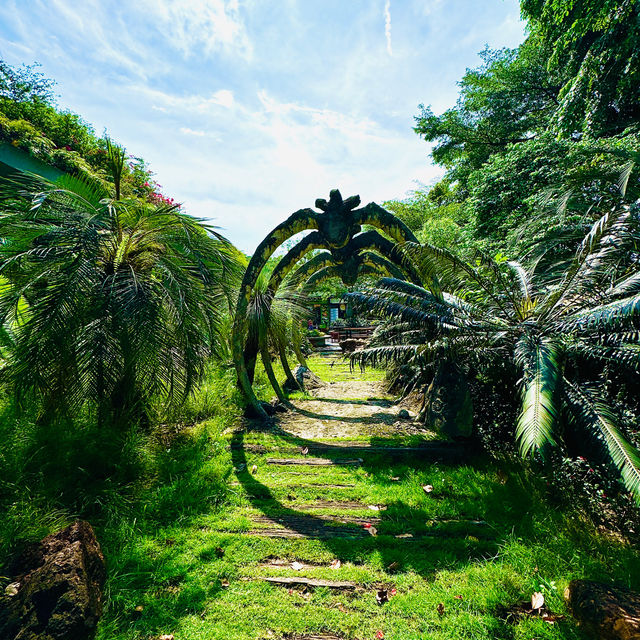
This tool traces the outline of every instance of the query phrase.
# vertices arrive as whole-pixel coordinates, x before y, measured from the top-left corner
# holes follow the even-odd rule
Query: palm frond
[[[612,460],[620,473],[626,488],[632,493],[636,501],[640,504],[640,452],[630,444],[620,431],[616,424],[617,420],[610,408],[600,400],[592,397],[591,393],[585,391],[569,381],[564,380],[570,406],[578,414],[581,421],[585,425],[600,438]]]
[[[525,335],[519,341],[516,348],[517,363],[523,368],[522,393],[522,408],[516,427],[516,437],[522,457],[526,457],[542,450],[545,445],[555,445],[554,428],[557,418],[557,404],[556,393],[559,375],[557,346],[549,340],[537,336]]]

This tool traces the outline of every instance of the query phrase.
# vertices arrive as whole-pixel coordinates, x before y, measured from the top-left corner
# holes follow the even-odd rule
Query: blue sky
[[[133,0],[0,0],[0,56],[12,64],[41,62],[44,74],[58,81],[59,104],[80,114],[100,133],[105,129],[131,153],[147,159],[165,193],[184,203],[188,212],[214,222],[241,250],[252,251],[268,230],[298,208],[305,208],[337,186],[345,197],[359,192],[364,202],[401,198],[419,183],[431,184],[442,172],[429,161],[429,146],[411,131],[419,103],[430,104],[437,114],[456,103],[457,83],[466,68],[479,65],[478,52],[487,44],[492,48],[517,46],[525,37],[517,0]]]

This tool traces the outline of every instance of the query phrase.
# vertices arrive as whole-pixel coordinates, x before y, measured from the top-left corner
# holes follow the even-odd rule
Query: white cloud
[[[166,144],[171,150],[171,156],[152,163],[167,192],[185,204],[187,211],[223,227],[225,234],[243,250],[253,250],[264,234],[292,212],[302,207],[312,206],[316,197],[327,197],[330,189],[338,187],[345,197],[359,193],[364,202],[385,200],[401,196],[414,187],[416,182],[431,183],[442,171],[428,164],[428,146],[409,130],[397,132],[372,119],[297,102],[279,100],[265,89],[259,93],[257,106],[236,101],[233,110],[225,110],[220,113],[193,113],[204,126],[189,130],[188,138],[167,134]],[[233,137],[222,136],[218,138],[191,133],[221,127],[220,116],[224,116],[222,127],[235,132]],[[198,104],[198,96],[175,98],[187,104]]]
[[[150,21],[177,50],[181,51],[185,57],[204,53],[208,55],[221,48],[233,51],[247,57],[251,55],[251,45],[239,12],[238,2],[234,0],[143,0],[138,4],[143,13],[148,15]]]
[[[207,114],[219,111],[219,106],[230,110],[234,105],[235,101],[233,92],[227,89],[220,89],[207,96],[195,94],[187,95],[178,95],[151,88],[145,84],[136,84],[128,86],[127,90],[139,94],[152,102],[152,109],[165,113],[181,113],[185,112]]]
[[[180,132],[186,135],[194,135],[192,136],[202,137],[206,136],[206,132],[199,130],[194,130],[190,128],[186,127],[180,127]]]
[[[218,104],[229,108],[233,106],[234,102],[234,96],[232,91],[223,89],[217,91],[211,96],[210,101],[212,103]]]
[[[384,9],[385,25],[385,34],[387,49],[387,51],[390,56],[393,55],[392,49],[391,36],[391,25],[390,0],[386,0]]]

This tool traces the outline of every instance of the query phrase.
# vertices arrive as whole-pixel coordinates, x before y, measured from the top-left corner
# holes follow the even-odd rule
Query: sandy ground
[[[397,417],[401,407],[395,405],[392,397],[384,393],[382,384],[377,382],[364,382],[356,380],[328,383],[313,391],[313,399],[293,401],[296,410],[279,417],[278,422],[281,429],[299,437],[308,439],[355,438],[365,436],[384,437],[426,433],[423,427],[412,419],[404,419]]]

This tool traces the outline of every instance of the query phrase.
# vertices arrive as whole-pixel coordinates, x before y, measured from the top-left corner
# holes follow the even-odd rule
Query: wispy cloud
[[[384,9],[385,27],[385,33],[387,49],[388,54],[391,56],[393,55],[391,39],[391,23],[390,0],[386,0]]]
[[[251,251],[267,231],[290,213],[339,186],[345,196],[358,192],[366,202],[400,197],[417,182],[431,183],[442,171],[428,162],[429,146],[411,130],[419,102],[430,103],[437,112],[456,102],[457,82],[465,68],[479,63],[476,54],[486,42],[495,47],[518,45],[522,37],[518,0],[409,0],[393,3],[393,26],[391,0],[316,3],[303,0],[82,0],[0,0],[0,55],[11,64],[41,61],[45,75],[57,79],[61,105],[81,114],[101,133],[105,129],[123,145],[149,162],[167,194],[185,203],[187,211],[226,227],[225,233],[244,250]]]
[[[186,57],[194,55],[209,55],[220,49],[232,50],[237,54],[247,57],[251,54],[251,44],[241,18],[237,0],[143,0],[139,5],[142,12],[148,16],[148,20],[161,32],[164,38]]]
[[[213,113],[222,109],[231,109],[235,102],[233,91],[226,89],[220,89],[207,96],[197,94],[179,95],[151,88],[145,84],[132,84],[127,88],[132,92],[139,94],[152,102],[152,109],[166,113],[199,113],[204,114]]]
[[[180,132],[186,135],[191,135],[193,136],[202,137],[206,136],[206,131],[196,130],[186,127],[180,127]]]

